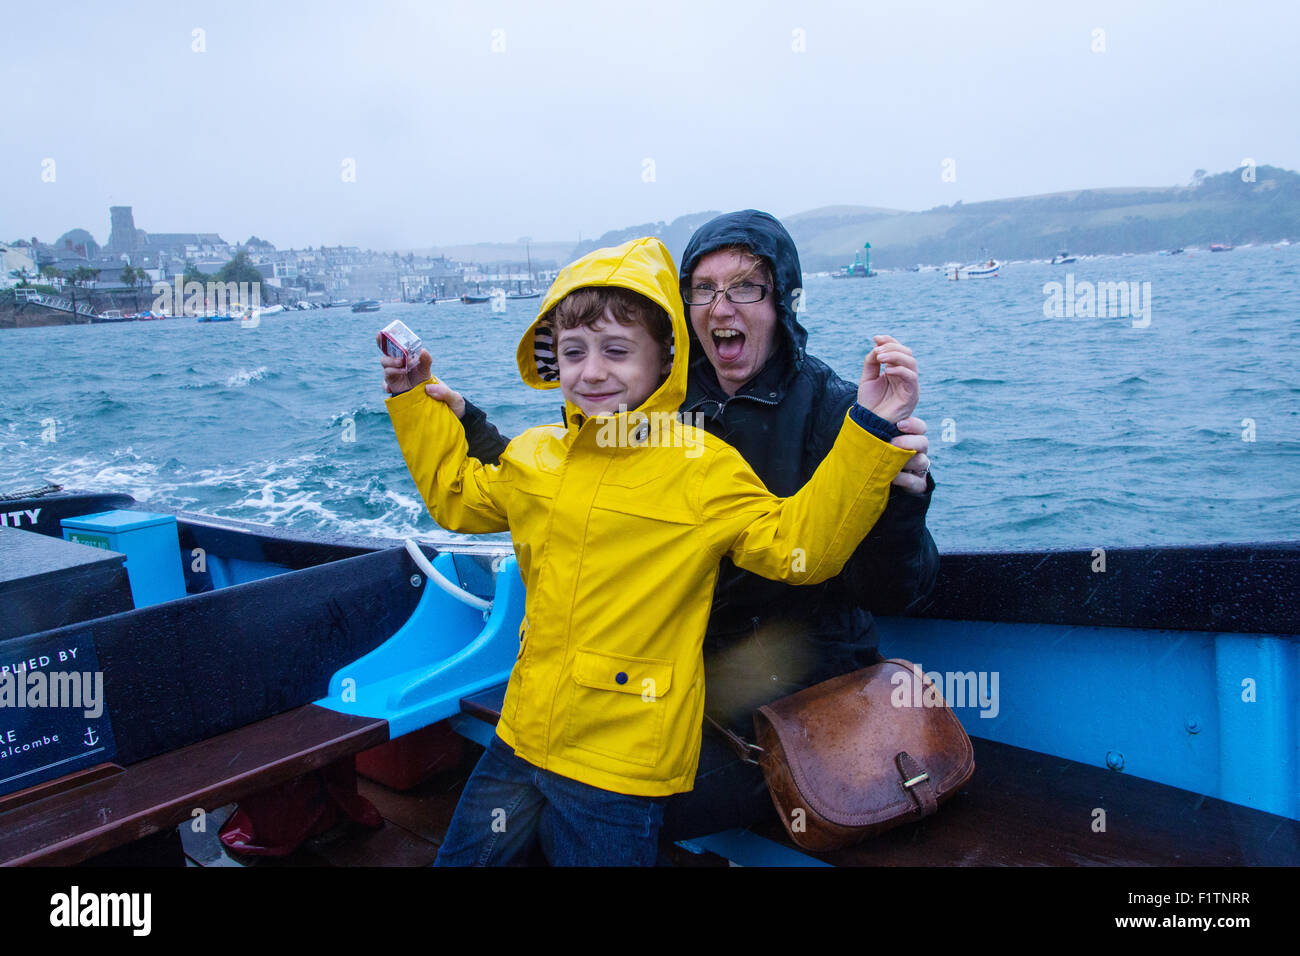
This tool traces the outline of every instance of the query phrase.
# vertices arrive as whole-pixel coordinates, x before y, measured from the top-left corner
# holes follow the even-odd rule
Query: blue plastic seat
[[[331,678],[328,696],[315,702],[320,706],[347,714],[388,719],[391,739],[460,713],[460,698],[506,682],[517,657],[525,591],[514,556],[503,559],[495,578],[495,597],[488,615],[466,605],[427,581],[419,604],[405,624],[384,644],[338,671]],[[440,553],[434,560],[433,567],[454,582],[457,576],[452,553]]]

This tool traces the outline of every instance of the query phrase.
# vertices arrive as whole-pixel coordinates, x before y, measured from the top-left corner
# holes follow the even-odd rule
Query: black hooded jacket
[[[916,496],[893,487],[885,512],[837,578],[806,588],[770,581],[722,562],[704,647],[708,710],[738,731],[750,731],[749,715],[754,707],[829,678],[874,663],[878,641],[871,613],[898,614],[931,591],[938,571],[938,554],[924,521],[935,482],[928,476],[925,493]],[[779,313],[778,339],[768,363],[733,396],[727,396],[701,347],[693,349],[683,414],[704,416],[704,428],[734,446],[773,493],[789,497],[807,482],[834,442],[847,411],[856,401],[857,385],[839,378],[827,365],[805,352],[806,333],[796,315],[803,278],[794,242],[779,221],[765,212],[746,210],[717,217],[698,229],[687,246],[680,269],[684,289],[699,258],[724,246],[743,245],[765,260],[774,275]],[[467,402],[463,422],[472,456],[493,462],[507,443],[479,409]],[[863,339],[863,355],[875,343]]]

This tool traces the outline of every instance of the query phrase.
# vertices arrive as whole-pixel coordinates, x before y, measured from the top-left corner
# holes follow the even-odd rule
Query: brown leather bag
[[[822,683],[759,708],[754,715],[757,748],[724,731],[751,761],[756,750],[774,805],[792,840],[801,848],[816,851],[839,849],[891,828],[929,816],[972,777],[975,759],[969,737],[934,685],[926,682],[917,667],[906,660],[889,660]]]

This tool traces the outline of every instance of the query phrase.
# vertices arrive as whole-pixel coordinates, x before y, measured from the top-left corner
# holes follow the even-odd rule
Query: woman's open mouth
[[[744,333],[737,329],[726,328],[712,329],[711,336],[715,351],[721,361],[728,363],[736,361],[740,357],[744,350],[746,338]]]

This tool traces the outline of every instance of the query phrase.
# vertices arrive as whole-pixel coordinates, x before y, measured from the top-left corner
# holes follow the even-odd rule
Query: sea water
[[[952,283],[936,272],[884,273],[864,281],[806,277],[802,305],[810,352],[856,383],[873,334],[888,333],[913,349],[920,367],[921,399],[917,414],[928,422],[935,490],[927,522],[940,550],[1083,548],[1298,539],[1300,531],[1300,244],[1166,257],[1151,255],[1082,259],[1073,264],[1010,263],[996,279]],[[515,346],[542,300],[508,301],[502,314],[485,305],[384,305],[381,313],[353,314],[347,308],[278,314],[247,328],[238,323],[200,324],[193,319],[0,331],[0,493],[56,482],[73,489],[129,493],[138,501],[285,527],[394,537],[438,532],[409,477],[385,410],[376,330],[398,318],[424,339],[438,376],[482,406],[505,435],[559,419],[560,393],[523,386],[515,366]],[[1065,283],[1073,290],[1115,281],[1142,286],[1144,317],[1079,305],[1068,318],[1052,315],[1050,283]]]

